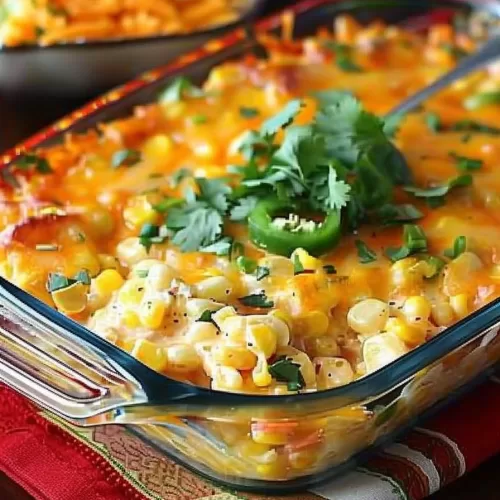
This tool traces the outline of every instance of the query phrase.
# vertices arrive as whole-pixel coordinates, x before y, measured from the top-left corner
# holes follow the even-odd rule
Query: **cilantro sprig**
[[[278,382],[285,382],[289,391],[297,391],[304,388],[306,384],[302,374],[300,364],[294,362],[286,357],[282,357],[278,359],[268,367],[269,374]]]

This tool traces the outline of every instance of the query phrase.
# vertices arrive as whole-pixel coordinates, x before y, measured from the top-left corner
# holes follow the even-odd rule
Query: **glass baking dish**
[[[348,385],[326,391],[286,396],[256,396],[215,391],[175,381],[153,371],[123,351],[4,280],[0,278],[0,380],[61,417],[80,425],[123,424],[184,465],[209,478],[237,488],[266,492],[283,492],[306,488],[332,477],[358,461],[371,449],[387,441],[429,412],[443,405],[493,370],[500,360],[500,298],[472,314],[423,345],[383,368]],[[179,72],[201,82],[212,67],[230,58],[239,57],[249,51],[260,52],[251,32],[241,29],[204,47],[201,51],[183,57],[170,66],[153,71],[97,100],[62,120],[0,157],[0,167],[6,167],[27,150],[57,142],[66,131],[80,132],[99,123],[128,114],[133,106],[153,100],[160,89]],[[455,10],[471,11],[475,5],[465,1],[441,2],[400,0],[354,1],[346,2],[315,0],[296,5],[296,36],[312,34],[340,12],[350,12],[363,22],[382,17],[390,23],[415,22],[427,23],[450,16]],[[269,453],[245,454],[234,445],[235,440],[262,424],[298,434],[304,438],[304,451],[296,456],[293,466],[273,471]],[[260,32],[280,30],[281,16],[275,16],[258,24],[256,30]],[[310,454],[306,440],[319,434],[324,438],[322,448]],[[500,4],[481,2],[481,8],[500,16]]]

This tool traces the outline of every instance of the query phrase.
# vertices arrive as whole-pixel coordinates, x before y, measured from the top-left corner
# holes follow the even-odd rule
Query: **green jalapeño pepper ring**
[[[269,252],[289,257],[296,248],[303,248],[312,255],[318,256],[333,248],[338,244],[341,234],[341,220],[339,211],[330,211],[321,223],[307,223],[302,229],[300,225],[292,229],[275,224],[274,217],[281,213],[296,209],[288,202],[273,200],[266,200],[258,203],[250,215],[248,221],[250,238],[254,244]]]

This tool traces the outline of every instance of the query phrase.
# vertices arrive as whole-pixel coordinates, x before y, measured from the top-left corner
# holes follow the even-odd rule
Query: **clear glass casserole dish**
[[[153,371],[124,352],[2,279],[1,298],[0,379],[50,410],[82,426],[107,423],[132,424],[134,430],[185,465],[210,478],[241,488],[267,491],[289,491],[309,486],[337,474],[354,461],[358,453],[382,442],[412,423],[425,411],[451,397],[458,389],[487,374],[500,360],[499,299],[467,317],[423,345],[377,371],[344,386],[320,392],[281,396],[257,396],[213,391],[169,379]],[[240,30],[220,42],[210,44],[199,61],[196,56],[187,56],[170,68],[153,72],[92,104],[1,157],[5,168],[25,151],[57,141],[65,131],[81,132],[95,124],[127,114],[132,106],[150,101],[167,80],[180,71],[200,81],[214,65],[258,47]],[[349,11],[365,20],[383,16],[389,21],[396,22],[434,11],[433,3],[387,1],[350,3],[310,2],[297,6],[296,29],[299,35],[311,33],[339,12]],[[258,30],[272,30],[280,27],[281,18],[275,17],[259,25]],[[265,439],[247,440],[247,435],[255,436],[265,429]],[[469,8],[469,4],[458,2],[449,5]],[[294,448],[287,447],[290,437],[294,438]],[[288,463],[281,462],[285,452]]]

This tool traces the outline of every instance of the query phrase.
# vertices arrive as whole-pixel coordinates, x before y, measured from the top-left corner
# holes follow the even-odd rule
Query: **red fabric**
[[[69,434],[37,414],[36,408],[25,399],[0,385],[0,469],[37,499],[46,500],[118,500],[126,499],[145,500],[146,498],[128,483],[105,459]]]
[[[137,490],[100,455],[65,431],[49,422],[38,414],[36,408],[22,397],[0,385],[0,469],[39,500],[117,500],[128,499],[145,500],[145,496]],[[500,450],[500,427],[497,422],[500,411],[500,384],[487,382],[428,422],[423,430],[417,429],[410,432],[401,442],[422,453],[433,461],[442,479],[442,485],[454,480],[462,473],[457,456],[462,453],[468,471]],[[427,491],[428,485],[415,483],[415,477],[408,473],[407,467],[393,456],[390,461],[384,453],[380,453],[367,464],[368,468],[390,475],[408,492],[416,488]],[[428,430],[435,432],[434,437],[428,435]],[[422,498],[417,493],[409,498]]]

